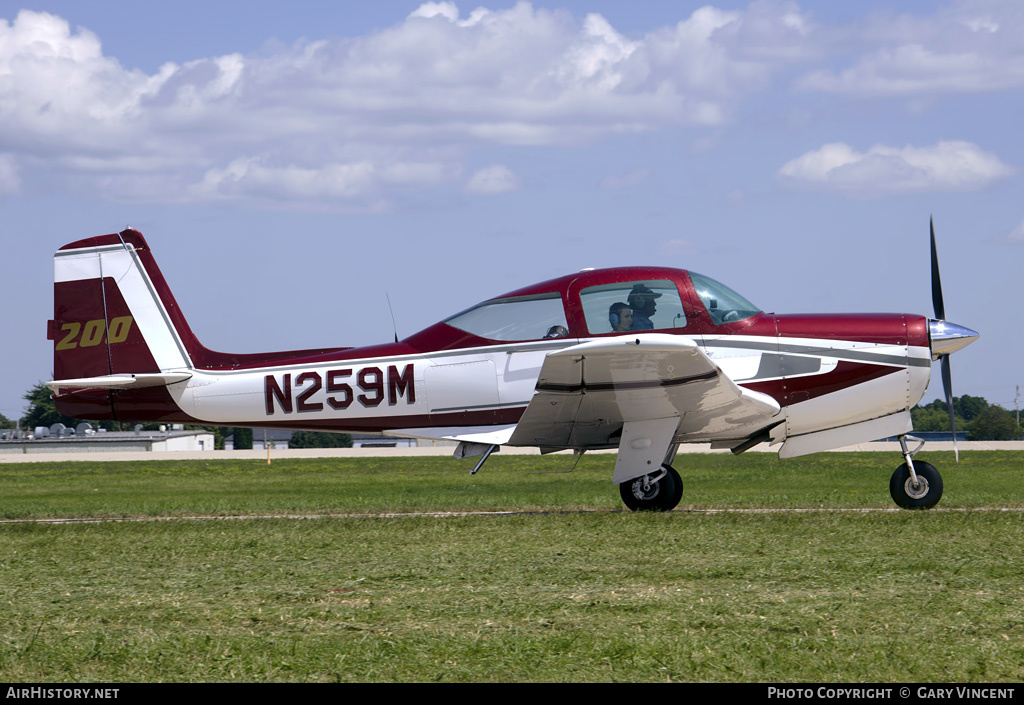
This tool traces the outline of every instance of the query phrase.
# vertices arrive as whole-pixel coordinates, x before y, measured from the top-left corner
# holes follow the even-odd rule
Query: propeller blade
[[[955,457],[957,464],[959,460],[958,443],[956,433],[955,417],[952,392],[950,362],[949,355],[946,355],[941,358],[941,373],[944,392],[948,410],[951,430],[953,434],[953,440]]]
[[[931,238],[931,264],[932,294],[933,306],[936,319],[941,320],[945,320],[945,315],[936,244],[933,219],[930,220]]]

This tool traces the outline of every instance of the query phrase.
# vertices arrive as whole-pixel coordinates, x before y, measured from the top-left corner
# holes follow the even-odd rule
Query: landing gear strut
[[[914,462],[913,457],[923,445],[923,441],[912,451],[908,451],[906,442],[907,438],[918,439],[900,435],[899,439],[905,460],[905,463],[898,467],[893,474],[890,481],[890,494],[897,505],[905,509],[930,509],[939,503],[943,492],[943,486],[941,476],[934,466],[923,461]]]
[[[619,485],[621,497],[626,506],[633,511],[670,511],[677,506],[682,497],[683,489],[683,484],[680,476],[669,464],[663,464],[659,471],[624,482]]]

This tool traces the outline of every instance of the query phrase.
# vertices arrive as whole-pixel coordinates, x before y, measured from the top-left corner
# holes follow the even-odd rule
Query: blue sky
[[[693,269],[726,282],[769,312],[896,311],[931,314],[927,219],[935,217],[948,319],[981,331],[982,339],[953,358],[954,389],[1013,408],[1016,385],[1023,382],[1018,315],[1024,247],[1024,140],[1024,4],[1014,0],[927,2],[632,2],[547,0],[530,3],[375,2],[48,2],[0,4],[0,278],[5,326],[0,413],[17,419],[27,387],[50,378],[52,354],[44,324],[52,315],[52,252],[72,240],[135,227],[144,233],[195,332],[210,349],[243,352],[386,342],[393,335],[388,296],[402,337],[494,294],[586,267],[655,263]],[[925,401],[942,394],[937,375]]]

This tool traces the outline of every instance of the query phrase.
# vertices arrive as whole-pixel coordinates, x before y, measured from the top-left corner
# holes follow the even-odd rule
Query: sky
[[[211,350],[246,352],[373,344],[408,335],[484,299],[587,267],[655,264],[691,269],[715,277],[771,313],[899,311],[930,315],[929,217],[935,220],[947,319],[980,331],[982,339],[952,357],[954,395],[971,394],[1012,409],[1023,378],[1019,308],[1024,254],[1024,3],[1014,0],[952,0],[941,2],[613,2],[609,0],[348,3],[193,0],[164,3],[0,0],[0,290],[4,324],[0,413],[14,420],[24,412],[24,391],[52,376],[52,343],[46,340],[46,321],[52,317],[52,253],[67,242],[133,227],[143,232],[194,332]],[[942,396],[937,368],[924,402]]]

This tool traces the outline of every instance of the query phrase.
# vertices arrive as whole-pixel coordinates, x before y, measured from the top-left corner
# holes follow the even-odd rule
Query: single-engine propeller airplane
[[[943,481],[933,465],[912,459],[923,444],[908,450],[912,408],[927,391],[933,361],[942,360],[942,379],[953,422],[948,355],[976,340],[977,332],[945,321],[933,228],[931,235],[934,319],[912,314],[786,315],[766,313],[726,286],[697,272],[663,267],[624,267],[576,272],[487,300],[399,341],[375,346],[248,354],[215,353],[198,343],[140,231],[132,230],[72,242],[55,253],[55,304],[47,335],[54,341],[54,380],[48,383],[61,413],[77,418],[172,422],[350,432],[458,441],[455,458],[480,457],[473,473],[502,445],[539,447],[540,451],[619,449],[612,479],[630,510],[672,510],[681,500],[683,484],[672,464],[680,443],[706,443],[738,454],[762,442],[780,445],[779,456],[788,458],[886,437],[899,437],[904,460],[890,480],[890,495],[903,508],[928,508],[940,501]]]

